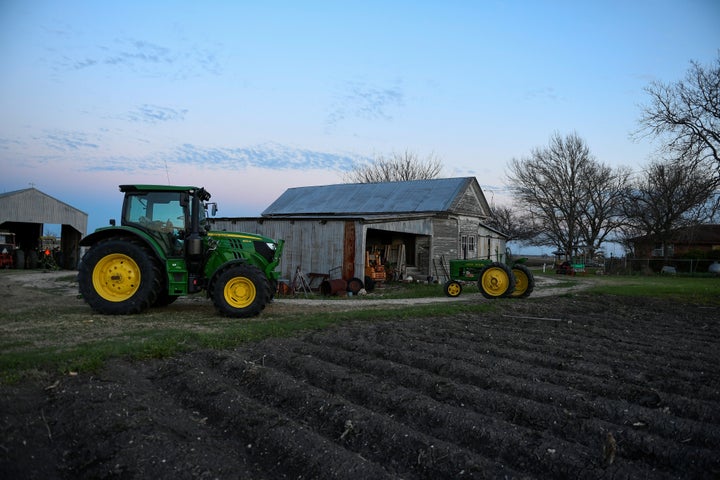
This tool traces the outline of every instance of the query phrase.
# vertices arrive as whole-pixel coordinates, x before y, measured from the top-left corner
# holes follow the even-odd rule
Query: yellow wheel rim
[[[116,302],[126,301],[134,295],[140,286],[141,278],[141,273],[138,264],[130,257],[126,255],[117,253],[105,256],[98,262],[93,270],[92,277],[93,286],[98,295],[107,301]]]
[[[491,296],[498,297],[503,295],[508,289],[510,284],[510,280],[507,274],[507,272],[500,268],[492,267],[486,270],[483,274],[480,281],[484,292]]]
[[[459,283],[454,282],[449,284],[447,288],[447,292],[449,296],[454,297],[459,296],[461,292],[461,287]]]
[[[515,289],[511,295],[514,297],[523,295],[526,291],[529,285],[529,280],[527,275],[521,270],[513,269],[512,271],[515,277],[516,281]]]
[[[245,277],[235,277],[226,283],[223,292],[225,301],[233,308],[245,308],[252,304],[256,297],[257,293],[254,283],[249,279]]]

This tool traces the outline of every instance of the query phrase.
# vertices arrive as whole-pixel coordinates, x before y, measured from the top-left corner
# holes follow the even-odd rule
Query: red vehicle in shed
[[[14,264],[14,252],[16,248],[15,241],[15,234],[7,231],[0,231],[0,268],[13,268]]]

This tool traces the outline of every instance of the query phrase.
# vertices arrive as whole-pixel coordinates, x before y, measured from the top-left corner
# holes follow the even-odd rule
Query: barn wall
[[[212,221],[213,230],[253,233],[262,235],[275,239],[284,239],[285,245],[279,267],[282,278],[293,279],[298,265],[305,274],[312,273],[326,273],[343,265],[343,251],[345,231],[345,221],[298,220],[244,219],[217,219]],[[339,270],[335,270],[336,276],[340,276]]]
[[[353,276],[364,279],[366,240],[370,229],[402,234],[406,242],[413,242],[412,248],[407,249],[415,257],[407,259],[407,264],[415,266],[415,273],[421,277],[430,276],[437,278],[442,276],[441,260],[446,263],[451,259],[461,258],[460,245],[460,235],[474,235],[476,239],[476,257],[487,258],[490,251],[491,258],[496,259],[496,252],[505,252],[505,239],[498,234],[482,226],[478,216],[450,216],[440,215],[435,217],[378,222],[306,219],[212,219],[213,229],[260,234],[272,238],[285,240],[285,247],[279,269],[283,278],[292,279],[299,265],[304,273],[331,273],[333,278]],[[343,254],[350,252],[354,248],[353,270],[348,270],[350,259],[343,259]],[[346,241],[352,241],[352,245],[345,246]],[[352,231],[352,235],[348,236],[348,226]]]
[[[447,266],[450,259],[464,258],[461,248],[461,235],[475,236],[475,254],[469,254],[467,258],[490,258],[494,260],[504,260],[505,245],[506,241],[504,237],[482,225],[478,216],[466,215],[444,217],[439,216],[434,219],[433,225],[434,233],[432,240],[432,246],[429,261],[429,275],[442,279],[442,271],[440,266],[443,262]]]

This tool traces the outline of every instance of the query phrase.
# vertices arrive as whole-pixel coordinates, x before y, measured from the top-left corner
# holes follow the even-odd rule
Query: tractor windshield
[[[138,225],[146,229],[168,232],[185,230],[186,220],[184,205],[183,198],[184,192],[139,192],[131,194],[127,194],[123,214],[123,225]]]

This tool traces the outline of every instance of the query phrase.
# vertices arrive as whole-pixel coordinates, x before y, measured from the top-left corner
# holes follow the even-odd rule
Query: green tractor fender
[[[126,237],[130,236],[140,240],[150,247],[160,261],[165,262],[167,257],[164,250],[158,241],[143,231],[137,228],[126,226],[121,226],[117,227],[106,227],[98,229],[94,232],[84,237],[80,242],[80,246],[90,247],[102,240],[114,237]]]

